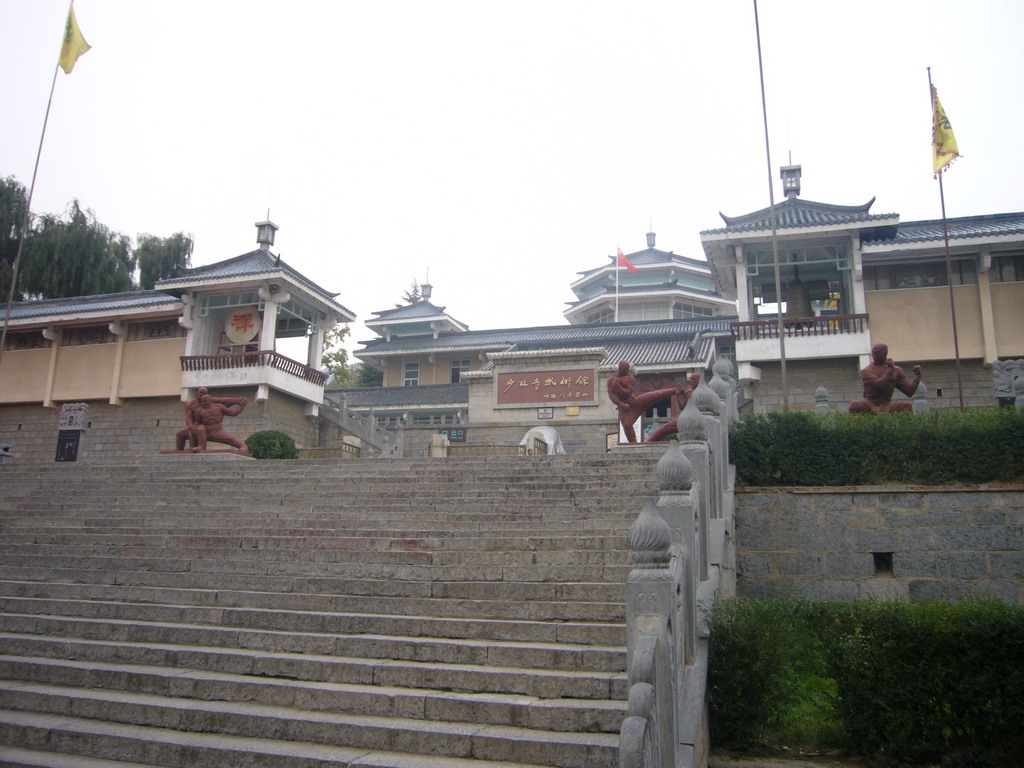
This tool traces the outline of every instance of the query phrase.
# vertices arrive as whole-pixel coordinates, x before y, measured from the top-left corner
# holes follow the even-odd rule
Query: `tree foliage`
[[[357,367],[355,382],[355,386],[360,387],[377,387],[382,386],[383,380],[383,371],[365,362],[361,362]]]
[[[193,246],[192,236],[180,232],[166,238],[145,234],[138,236],[138,245],[134,247],[129,236],[111,230],[97,220],[94,213],[73,199],[63,215],[43,214],[33,218],[26,233],[15,299],[52,298],[122,292],[142,288],[152,288],[157,280],[174,275],[180,266],[188,266]],[[9,288],[27,205],[26,188],[13,177],[0,178],[0,288],[5,299]],[[136,271],[141,266],[140,282],[136,282]]]
[[[192,237],[180,232],[166,238],[145,234],[139,235],[135,251],[138,260],[140,277],[139,286],[143,289],[152,289],[158,280],[175,275],[179,269],[189,267],[193,246]]]
[[[398,308],[416,303],[422,300],[422,295],[418,282],[414,279],[409,289],[403,292],[402,297],[402,301],[405,304],[396,304],[397,309]]]
[[[348,353],[343,344],[350,331],[348,325],[338,324],[324,333],[321,365],[329,377],[327,386],[336,387],[348,386],[352,381],[352,374],[348,367]]]

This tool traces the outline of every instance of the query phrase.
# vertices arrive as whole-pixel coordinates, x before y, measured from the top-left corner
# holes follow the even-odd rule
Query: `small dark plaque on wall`
[[[58,434],[58,438],[55,459],[56,462],[73,462],[78,461],[81,444],[81,440],[83,432],[79,429],[61,429]]]
[[[445,428],[439,430],[439,434],[446,435],[452,443],[458,442],[462,443],[466,442],[466,434],[467,430],[464,428]]]

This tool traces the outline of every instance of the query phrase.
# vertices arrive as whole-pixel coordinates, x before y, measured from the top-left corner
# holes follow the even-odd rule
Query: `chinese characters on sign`
[[[536,371],[520,373],[502,373],[497,376],[497,405],[527,405],[534,404],[547,405],[595,402],[595,391],[596,369],[587,369],[548,371]]]
[[[252,341],[260,331],[262,323],[258,308],[252,305],[251,307],[239,307],[229,315],[225,324],[225,333],[229,340],[236,344],[242,344]]]

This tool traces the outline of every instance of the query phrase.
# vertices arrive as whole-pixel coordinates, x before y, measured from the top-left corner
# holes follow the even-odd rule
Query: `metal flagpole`
[[[949,243],[946,213],[944,199],[943,174],[941,169],[938,173],[943,234],[945,251],[946,269],[951,316],[954,350],[955,369],[958,391],[959,405],[961,412],[965,409],[959,348],[952,275],[951,258]],[[931,107],[934,124],[935,117],[935,91],[931,80],[930,67],[927,67]]]
[[[29,228],[31,205],[50,111],[58,70],[60,66],[59,61],[55,69],[42,129],[30,186],[16,254],[12,270],[11,281],[6,303],[2,333],[0,333],[0,363],[2,363],[5,347],[13,301],[25,239]]]
[[[775,207],[766,104],[759,26],[757,6],[757,0],[753,0],[755,19],[762,104],[769,189],[771,234],[774,269],[776,309],[780,354],[780,368],[782,387],[783,411],[788,412],[789,405],[787,370],[785,346],[784,320],[782,310],[781,282],[778,246],[776,211]]]
[[[614,257],[615,283],[615,301],[614,322],[618,322],[619,318],[619,275],[620,267],[618,259],[619,248],[617,247],[616,256]]]

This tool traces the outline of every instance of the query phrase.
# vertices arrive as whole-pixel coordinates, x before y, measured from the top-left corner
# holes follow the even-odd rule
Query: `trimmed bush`
[[[759,745],[852,749],[879,765],[940,765],[947,768],[1020,766],[1024,746],[1024,608],[995,601],[974,603],[830,602],[737,599],[720,602],[713,614],[708,692],[712,740],[716,745],[744,749]]]
[[[264,430],[255,433],[246,440],[247,449],[256,459],[295,459],[298,455],[294,440],[286,433],[276,430]]]
[[[935,410],[923,414],[901,413],[874,415],[831,414],[825,417],[805,412],[759,414],[746,417],[736,424],[730,436],[730,455],[737,468],[737,482],[741,485],[837,486],[887,483],[942,484],[1018,480],[1024,477],[1024,413],[1013,409],[991,408],[961,412],[957,410]]]

